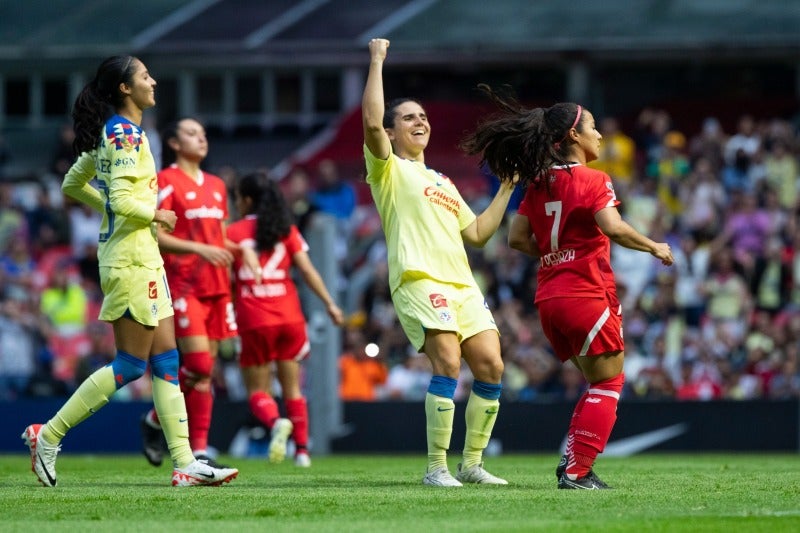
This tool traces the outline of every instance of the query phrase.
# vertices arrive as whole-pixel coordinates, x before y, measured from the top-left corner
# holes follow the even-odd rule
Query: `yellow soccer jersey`
[[[425,278],[465,286],[476,286],[468,261],[461,232],[475,220],[476,216],[462,197],[450,179],[418,162],[402,159],[391,153],[387,160],[376,159],[365,145],[364,149],[367,171],[367,180],[377,209],[381,218],[387,244],[390,288],[392,292],[405,280]]]
[[[100,146],[91,152],[82,154],[67,174],[61,189],[67,194],[104,213],[99,238],[98,253],[99,265],[105,267],[123,267],[134,265],[156,268],[164,264],[158,246],[156,228],[152,222],[156,208],[158,188],[155,163],[145,134],[139,126],[116,114],[108,120],[104,127]],[[98,183],[99,194],[87,183],[96,175]]]

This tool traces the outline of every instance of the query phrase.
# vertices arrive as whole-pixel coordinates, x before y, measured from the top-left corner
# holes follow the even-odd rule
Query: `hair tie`
[[[554,144],[554,148],[557,150],[559,149],[562,142],[567,139],[568,136],[571,129],[575,128],[579,122],[582,114],[582,106],[576,103],[577,107],[577,112],[574,121],[570,127],[567,131],[562,139]]]

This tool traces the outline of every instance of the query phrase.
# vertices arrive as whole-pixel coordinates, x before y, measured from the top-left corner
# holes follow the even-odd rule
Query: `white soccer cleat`
[[[507,481],[491,474],[483,468],[483,463],[478,464],[466,469],[462,469],[462,464],[459,463],[456,477],[461,483],[481,484],[504,485],[508,485]]]
[[[239,471],[234,468],[216,467],[210,466],[205,460],[196,460],[183,468],[176,468],[173,470],[172,481],[172,486],[218,486],[229,482],[238,476]]]
[[[21,436],[30,450],[32,471],[36,474],[39,480],[44,486],[51,487],[55,487],[57,483],[55,465],[57,454],[61,449],[61,445],[52,445],[46,442],[41,436],[42,424],[32,424],[25,429]]]
[[[295,459],[295,466],[305,468],[311,467],[311,460],[309,454],[301,452],[296,454]]]
[[[293,430],[293,424],[289,419],[283,418],[278,418],[275,422],[271,430],[271,440],[269,446],[269,461],[273,463],[280,463],[285,459],[287,448],[287,442]]]
[[[463,485],[459,481],[452,476],[446,467],[442,467],[433,471],[428,471],[423,478],[423,484],[425,485],[441,487],[460,487]]]

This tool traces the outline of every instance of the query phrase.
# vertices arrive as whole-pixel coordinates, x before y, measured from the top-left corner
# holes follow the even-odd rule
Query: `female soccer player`
[[[104,299],[99,318],[112,323],[117,351],[114,361],[90,375],[48,423],[29,425],[21,435],[31,451],[32,469],[44,486],[56,486],[55,464],[61,441],[69,430],[105,405],[118,389],[144,374],[149,360],[152,372],[154,401],[160,417],[174,466],[172,481],[173,486],[219,485],[235,478],[239,471],[232,468],[216,468],[193,457],[187,437],[187,417],[184,399],[178,385],[178,355],[175,339],[172,304],[157,240],[157,225],[171,232],[177,223],[174,211],[156,208],[158,188],[155,165],[146,136],[140,127],[143,110],[155,105],[154,91],[156,83],[141,60],[131,56],[116,56],[107,59],[100,65],[94,78],[78,95],[73,110],[75,135],[74,150],[78,158],[65,177],[62,187],[64,193],[91,206],[103,214],[98,250],[101,283]],[[87,183],[96,175],[99,191]]]
[[[226,244],[225,225],[228,218],[228,199],[226,186],[222,179],[201,169],[201,164],[208,154],[208,144],[204,127],[195,119],[185,118],[167,126],[162,135],[164,143],[164,169],[158,173],[159,196],[157,207],[174,211],[178,217],[173,231],[158,230],[158,240],[173,298],[175,330],[181,358],[179,381],[184,394],[189,418],[189,440],[194,455],[216,466],[207,449],[213,404],[211,377],[221,341],[237,334],[231,298],[229,268],[233,260],[233,254]],[[156,466],[161,465],[163,452],[161,430],[155,410],[151,409],[141,421],[144,454],[150,463]]]
[[[457,487],[465,483],[508,484],[483,468],[482,455],[488,443],[498,413],[503,367],[498,329],[471,271],[464,245],[483,246],[498,228],[515,185],[514,175],[504,175],[497,194],[484,212],[476,217],[450,179],[425,165],[424,151],[429,142],[431,127],[424,109],[418,102],[407,98],[384,104],[382,69],[389,45],[386,39],[372,39],[369,44],[370,64],[362,104],[367,182],[382,220],[388,251],[389,279],[393,303],[401,325],[414,348],[426,354],[432,363],[433,374],[425,401],[428,453],[428,465],[422,483],[434,486]],[[446,456],[451,437],[455,406],[453,400],[462,357],[472,370],[474,381],[466,409],[466,436],[462,462],[458,465],[456,478],[449,473]]]
[[[559,103],[547,108],[526,109],[511,98],[502,97],[483,84],[483,89],[500,110],[499,114],[485,121],[463,141],[462,146],[468,154],[480,154],[493,173],[503,179],[518,174],[527,186],[526,194],[512,222],[508,240],[511,247],[541,260],[535,299],[544,331],[561,361],[571,360],[580,370],[590,385],[574,409],[567,440],[567,452],[556,472],[560,489],[604,489],[609,487],[594,474],[592,467],[597,455],[603,451],[616,419],[616,408],[624,382],[623,365],[624,354],[621,308],[610,263],[610,240],[628,248],[648,252],[667,265],[672,265],[673,257],[668,244],[655,242],[639,233],[621,219],[612,182],[608,174],[585,167],[586,163],[597,158],[602,138],[589,111],[575,103]]]
[[[292,220],[291,212],[276,183],[263,175],[251,174],[240,178],[236,188],[235,202],[242,219],[228,226],[228,238],[243,248],[255,248],[259,254],[261,269],[261,282],[256,280],[252,269],[244,266],[238,254],[234,262],[235,294],[234,302],[241,341],[240,363],[252,413],[271,430],[269,457],[271,462],[281,462],[285,457],[287,440],[291,434],[296,446],[295,465],[308,468],[311,464],[308,452],[308,415],[307,404],[300,387],[300,362],[309,354],[309,343],[299,297],[289,270],[294,266],[311,289],[324,303],[329,316],[336,325],[343,324],[343,313],[334,301],[308,255],[308,246]],[[288,419],[280,418],[277,404],[270,394],[271,374],[270,365],[275,360]]]

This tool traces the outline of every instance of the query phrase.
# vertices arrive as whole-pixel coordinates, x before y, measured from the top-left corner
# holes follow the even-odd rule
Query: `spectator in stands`
[[[568,437],[569,446],[557,470],[559,489],[600,489],[609,488],[593,472],[594,460],[603,450],[616,420],[617,405],[624,382],[624,345],[621,332],[622,312],[610,263],[610,242],[648,253],[666,265],[674,263],[669,244],[650,240],[621,219],[617,208],[618,202],[610,176],[585,166],[599,154],[601,134],[596,130],[593,114],[576,103],[558,103],[548,108],[527,109],[512,99],[499,95],[486,86],[481,87],[500,110],[498,114],[482,122],[464,143],[468,154],[480,154],[494,172],[503,177],[518,173],[527,190],[518,213],[512,220],[508,238],[509,246],[541,261],[535,300],[543,328],[561,362],[571,361],[590,385],[577,402]]]
[[[32,331],[32,327],[36,322],[36,317],[28,311],[27,298],[19,299],[10,294],[3,285],[0,289],[0,401],[13,401],[26,393],[31,379],[35,373],[37,365],[36,340]]]
[[[28,229],[28,239],[32,246],[32,254],[38,258],[48,250],[58,246],[66,246],[69,242],[70,227],[68,219],[62,205],[53,204],[48,186],[44,183],[38,183],[36,189],[36,205],[25,213]]]
[[[503,184],[489,206],[477,217],[449,178],[425,166],[425,151],[430,138],[431,126],[424,108],[414,99],[400,98],[385,105],[382,72],[389,45],[386,39],[373,39],[369,42],[370,66],[362,101],[362,113],[368,183],[382,220],[388,250],[390,287],[395,308],[401,324],[415,349],[425,353],[431,359],[433,374],[425,404],[428,444],[428,464],[423,483],[434,486],[460,487],[462,483],[507,484],[504,480],[489,473],[483,468],[482,457],[498,414],[503,365],[497,328],[470,268],[464,244],[483,247],[501,224],[517,178],[511,173],[496,174]],[[466,410],[466,435],[463,456],[456,479],[449,473],[446,455],[452,432],[455,405],[453,399],[458,383],[462,358],[471,368],[474,379]]]
[[[424,401],[432,375],[432,368],[429,360],[414,350],[410,350],[404,361],[391,367],[384,386],[384,394],[386,399],[412,401]]]
[[[240,179],[236,188],[237,210],[243,218],[228,227],[228,238],[239,247],[257,251],[257,267],[246,266],[241,254],[237,254],[233,264],[235,292],[234,304],[241,342],[240,365],[248,396],[249,406],[252,414],[272,432],[268,455],[273,463],[285,459],[287,439],[291,436],[295,443],[295,466],[309,467],[311,463],[308,447],[309,420],[307,402],[301,387],[302,362],[310,353],[306,321],[292,274],[295,270],[323,305],[333,324],[342,326],[343,314],[308,256],[308,246],[294,223],[287,204],[277,184],[264,174],[249,174]],[[287,418],[280,417],[278,406],[270,393],[273,365],[277,371]]]
[[[372,343],[368,349],[368,343],[360,329],[348,327],[345,332],[344,350],[339,359],[340,382],[339,387],[339,397],[345,401],[374,401],[383,397],[383,388],[388,378],[388,370],[381,355],[377,344]]]
[[[750,162],[760,149],[762,141],[760,136],[756,128],[756,122],[752,115],[744,114],[739,119],[737,125],[737,132],[728,139],[724,147],[724,157],[725,161],[728,166],[733,166],[737,160]]]
[[[0,181],[0,250],[6,250],[10,241],[16,239],[22,238],[27,239],[27,226],[23,212],[18,205],[15,204],[13,196],[14,186],[10,183]]]
[[[601,120],[599,131],[602,135],[601,147],[598,159],[592,162],[589,166],[607,173],[627,190],[636,176],[636,147],[633,139],[620,130],[619,121],[614,117],[606,117]]]
[[[72,124],[67,122],[61,125],[59,129],[58,139],[56,145],[52,158],[50,166],[50,172],[55,176],[59,178],[65,175],[76,159],[73,150],[73,144],[75,136]]]
[[[709,117],[703,120],[701,131],[690,139],[688,149],[689,159],[693,166],[701,159],[705,159],[710,166],[712,172],[717,173],[724,167],[724,149],[727,139],[719,121],[714,117]]]
[[[683,231],[690,233],[698,240],[708,240],[719,234],[724,220],[723,213],[727,203],[726,192],[712,166],[709,160],[704,157],[699,157],[695,162],[681,189],[681,201],[683,209],[680,219]]]
[[[304,168],[298,166],[292,169],[282,185],[282,191],[301,233],[304,232],[311,217],[318,209],[313,203],[311,199],[312,192],[310,176]]]
[[[349,223],[356,206],[356,193],[354,187],[340,176],[336,163],[330,159],[322,159],[317,166],[317,177],[315,190],[311,196],[311,202],[323,213],[329,214],[343,223],[343,227],[349,231]]]
[[[55,465],[61,442],[68,431],[103,407],[122,386],[144,375],[149,362],[152,371],[154,396],[173,461],[172,484],[179,486],[221,484],[238,476],[238,470],[214,468],[195,459],[186,436],[186,408],[177,382],[178,360],[174,331],[172,303],[156,238],[157,226],[174,229],[177,217],[173,211],[157,209],[156,171],[146,136],[140,127],[143,110],[155,105],[155,81],[144,64],[134,56],[112,56],[101,62],[94,77],[77,96],[73,110],[75,133],[74,153],[80,154],[62,182],[63,192],[105,214],[98,249],[104,298],[99,318],[113,324],[117,352],[112,363],[93,373],[45,424],[31,424],[25,428],[22,437],[30,450],[33,471],[44,486],[55,487],[57,482]],[[96,176],[102,193],[88,183]]]
[[[798,179],[800,175],[800,168],[797,157],[790,152],[787,142],[783,139],[778,139],[772,145],[770,150],[765,156],[764,161],[766,173],[766,183],[776,191],[782,207],[788,210],[795,210],[798,206]]]

